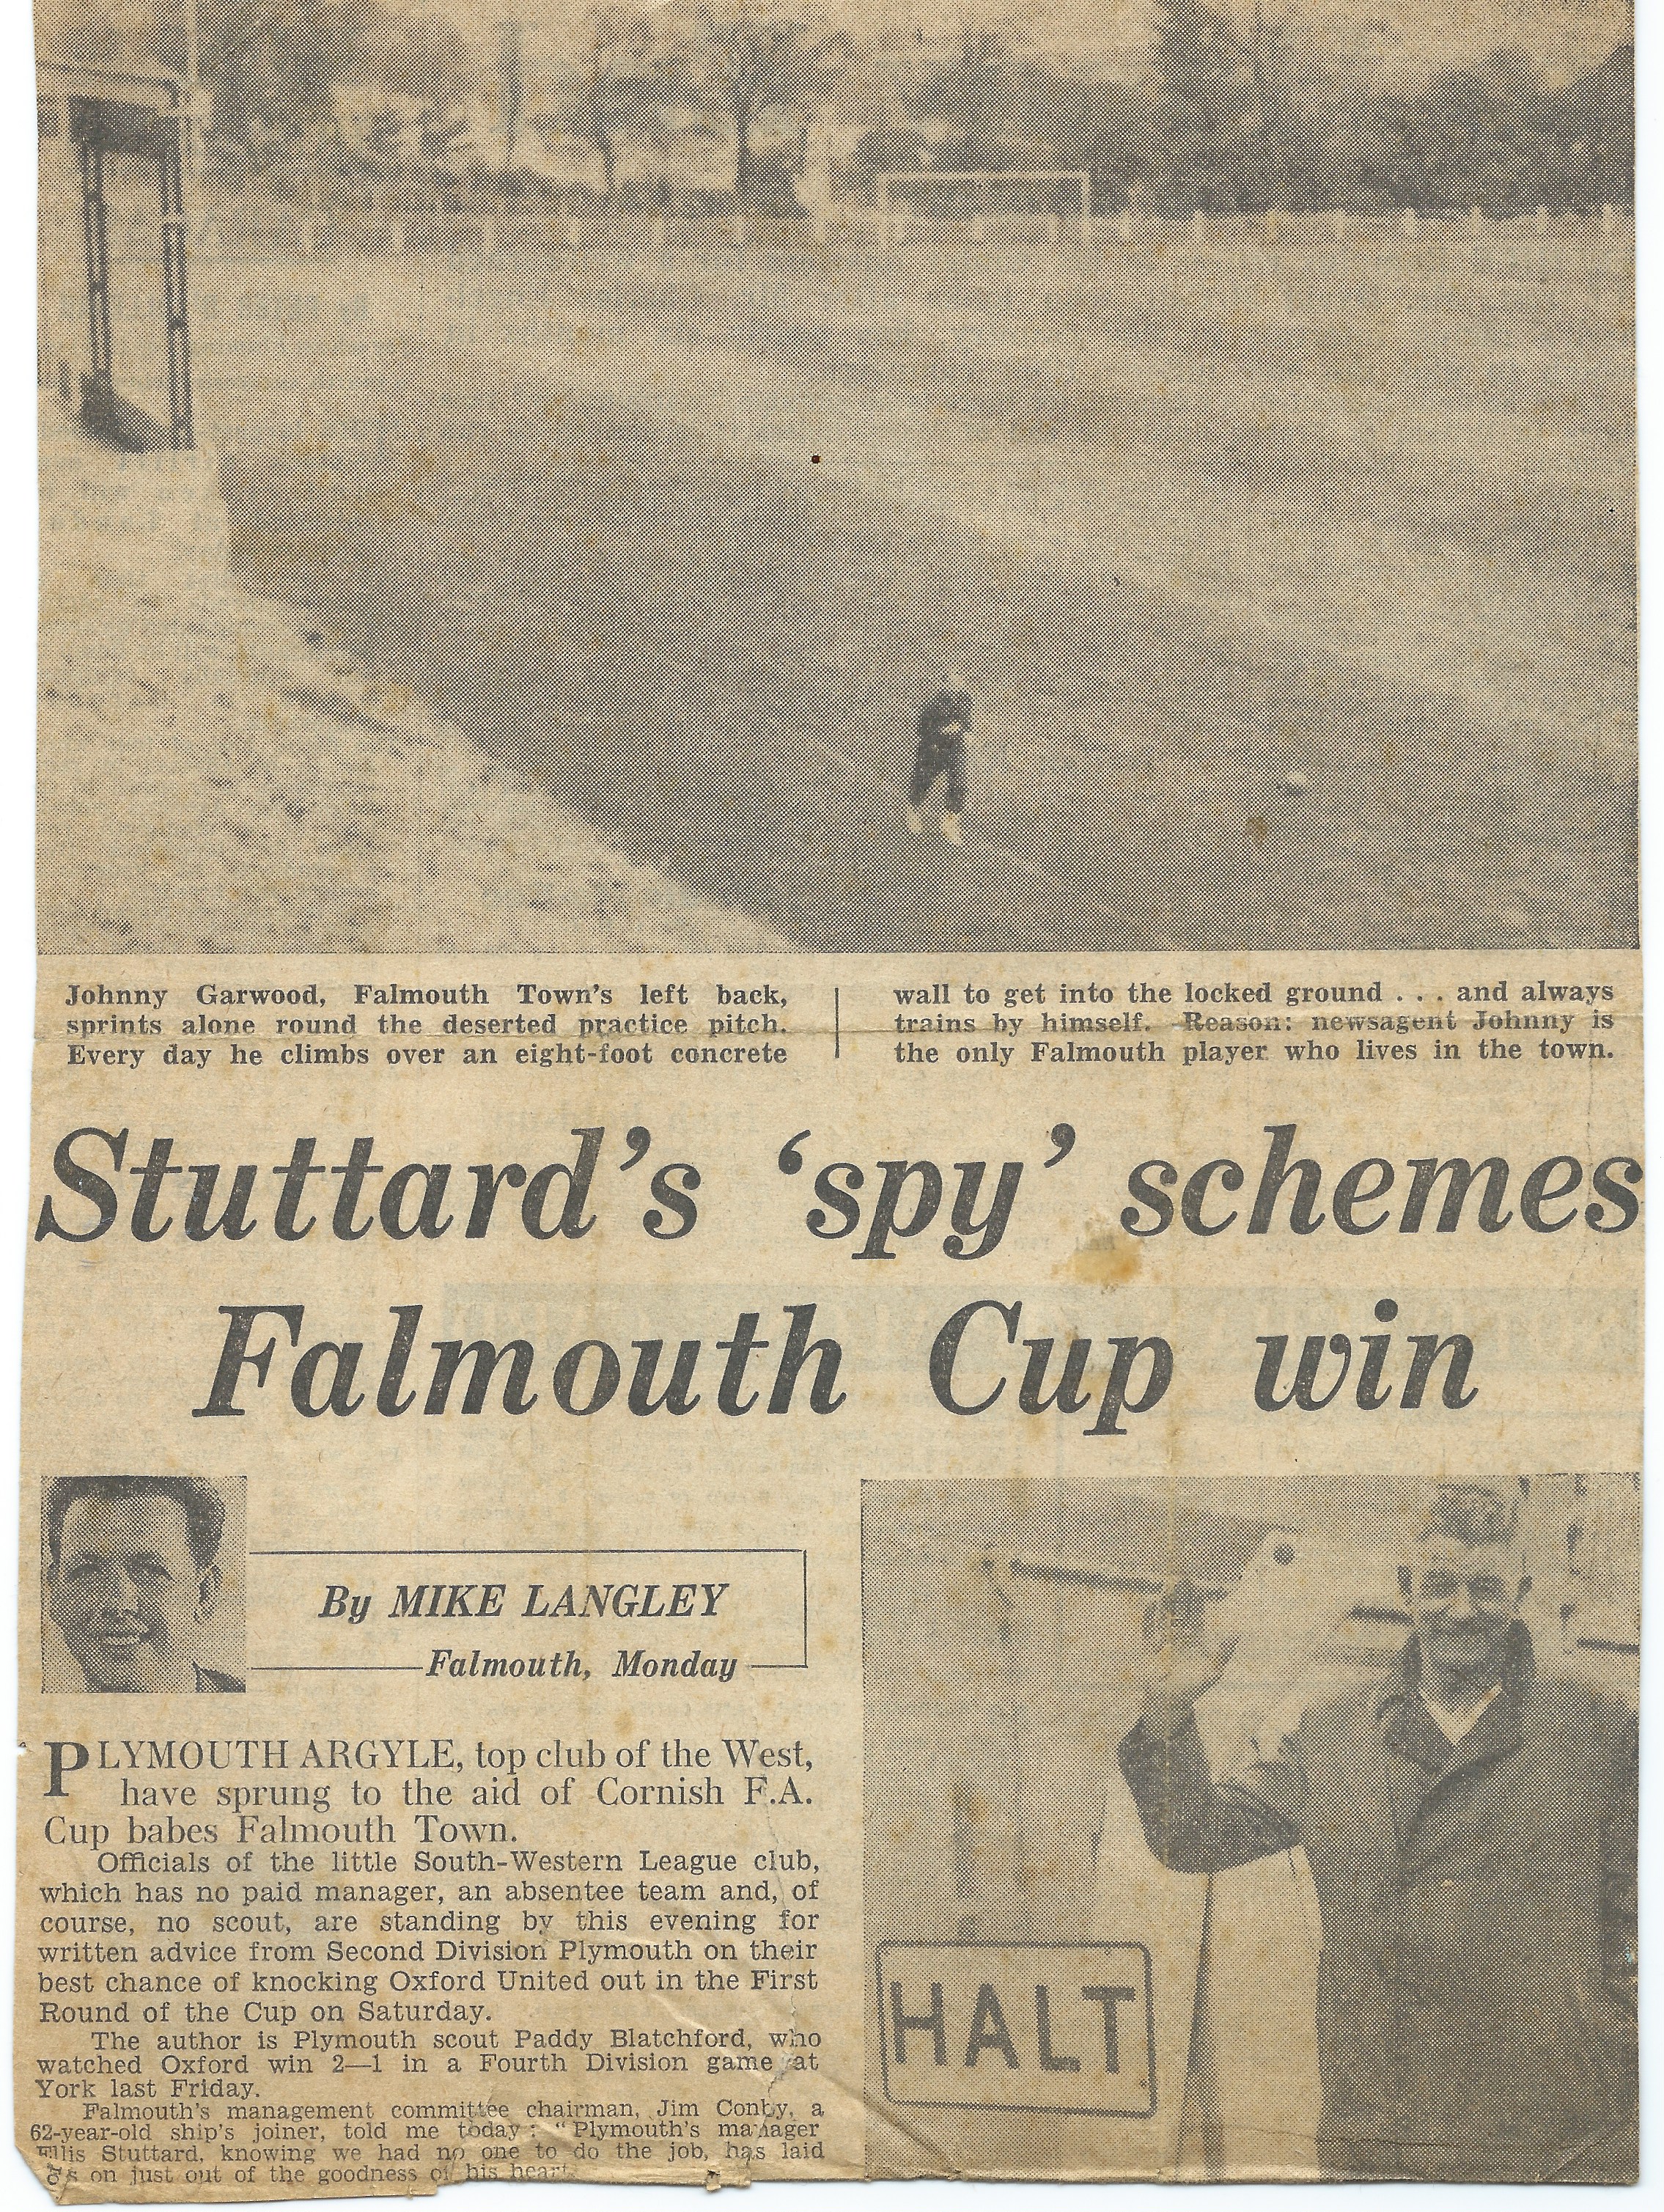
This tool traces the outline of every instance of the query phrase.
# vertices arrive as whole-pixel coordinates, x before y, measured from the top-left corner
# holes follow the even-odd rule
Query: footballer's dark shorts
[[[945,777],[945,811],[956,815],[963,811],[966,794],[966,743],[962,737],[939,741],[921,743],[917,751],[909,792],[909,804],[916,810],[920,807],[937,779]]]

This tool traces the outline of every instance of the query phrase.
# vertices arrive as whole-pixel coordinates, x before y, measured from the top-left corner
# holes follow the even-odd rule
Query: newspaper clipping
[[[56,2201],[200,2203],[419,2194],[479,2179],[730,2184],[839,2178],[1635,2182],[1643,1173],[1637,902],[1631,23],[1620,0],[1478,0],[1438,15],[1324,0],[817,7],[810,0],[39,0],[41,605],[38,992],[23,1408],[15,2101],[20,2149]]]

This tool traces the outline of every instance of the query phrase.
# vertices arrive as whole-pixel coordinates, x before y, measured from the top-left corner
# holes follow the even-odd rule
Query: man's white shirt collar
[[[1421,1692],[1422,1700],[1430,1716],[1448,1740],[1454,1744],[1460,1741],[1473,1728],[1489,1705],[1500,1692],[1501,1684],[1495,1684],[1473,1705],[1454,1711],[1442,1706],[1430,1698],[1424,1686]]]

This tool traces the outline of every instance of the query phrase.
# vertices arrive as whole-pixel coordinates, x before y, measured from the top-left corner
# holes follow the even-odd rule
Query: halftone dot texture
[[[753,217],[742,245],[720,219],[589,219],[578,234],[535,207],[476,218],[412,218],[396,241],[367,213],[323,208],[303,240],[295,210],[249,197],[220,211],[193,276],[199,418],[219,455],[234,577],[318,637],[324,673],[244,596],[176,618],[158,573],[48,647],[39,853],[45,951],[793,949],[845,951],[1632,946],[1637,934],[1631,249],[1628,220],[1310,217],[1096,220],[1092,241],[918,217],[903,242]],[[963,850],[902,817],[919,709],[954,676],[976,701]],[[120,520],[139,571],[167,569],[132,500]]]
[[[1278,1479],[1213,1469],[1182,1482],[903,1476],[862,1485],[865,1932],[869,1964],[880,1943],[1062,1943],[1148,1938],[1157,1954],[1157,2008],[1197,1966],[1181,1891],[1205,1868],[1218,1874],[1208,1898],[1212,2021],[1242,2040],[1223,2057],[1236,2094],[1210,2076],[1205,2037],[1172,2053],[1159,2094],[1194,2096],[1176,2133],[1184,2178],[1288,2179],[1303,2158],[1333,2178],[1632,2181],[1636,2171],[1634,2000],[1639,1474],[1536,1476],[1525,1532],[1540,1578],[1509,1636],[1503,1685],[1468,1740],[1451,1747],[1415,1694],[1409,1620],[1391,1608],[1391,1568],[1425,1502],[1412,1472],[1351,1474],[1316,1455],[1311,1472]],[[1328,1600],[1347,1624],[1282,1691],[1254,1754],[1222,1753],[1212,1717],[1166,1752],[1133,1737],[1150,1671],[1145,1610],[1162,1588],[1230,1592],[1279,1531],[1354,1549],[1361,1571]],[[1101,2121],[890,2106],[883,2096],[874,1983],[869,1975],[867,2042],[871,2154],[884,2172],[1078,2176],[1116,2172],[1117,2136]],[[1623,1592],[1623,1633],[1580,1640],[1574,1623],[1592,1579]],[[1249,1650],[1272,1650],[1286,1617],[1261,1586]],[[1286,1890],[1296,1845],[1312,1881],[1316,1920]],[[1169,1877],[1149,1854],[1165,1822]]]

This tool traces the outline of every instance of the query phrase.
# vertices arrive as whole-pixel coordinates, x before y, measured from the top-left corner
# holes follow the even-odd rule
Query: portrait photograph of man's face
[[[189,1478],[65,1478],[50,1486],[46,1502],[46,1608],[91,1692],[165,1694],[242,1691],[243,1681],[209,1659],[224,1655],[222,1552],[225,1531],[225,1504],[214,1486]]]
[[[1436,1529],[1423,1536],[1406,1574],[1412,1616],[1425,1671],[1458,1693],[1467,1687],[1481,1694],[1502,1668],[1527,1583],[1518,1548],[1512,1543]]]

